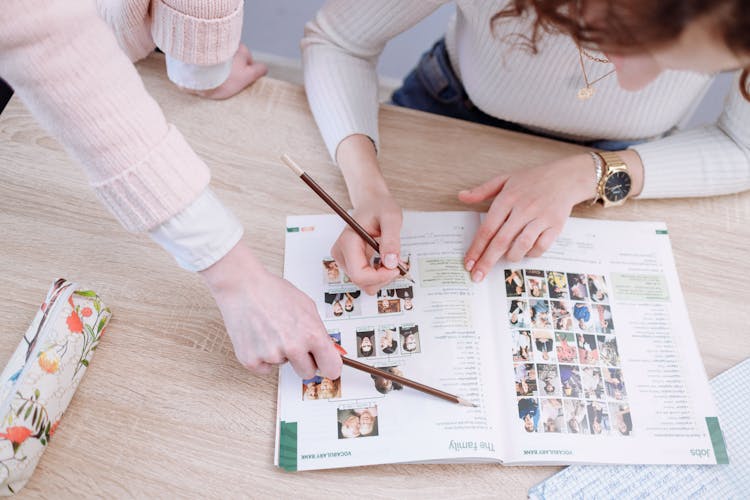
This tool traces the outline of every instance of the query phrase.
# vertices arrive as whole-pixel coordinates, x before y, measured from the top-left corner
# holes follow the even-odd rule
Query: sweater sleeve
[[[231,60],[239,45],[241,37],[243,14],[243,0],[154,0],[152,11],[152,34],[154,42],[160,49],[174,58],[185,63],[200,65],[214,65]]]
[[[743,98],[739,90],[739,80],[735,79],[735,89],[728,95],[723,113],[715,125],[679,132],[665,138],[631,147],[640,155],[644,168],[644,186],[639,198],[706,196],[728,194],[750,189],[750,103]]]
[[[331,0],[324,5],[313,20],[306,25],[304,37],[301,42],[303,61],[305,86],[310,106],[331,157],[335,160],[337,147],[344,138],[354,134],[368,135],[379,149],[377,116],[378,112],[378,84],[376,70],[377,61],[387,41],[419,22],[448,1],[428,0]]]
[[[0,73],[16,91],[35,117],[63,144],[69,153],[83,165],[92,187],[106,206],[129,231],[142,231],[154,228],[186,207],[204,191],[209,181],[209,170],[192,150],[177,129],[167,123],[159,107],[146,91],[136,70],[118,46],[113,34],[97,15],[93,2],[70,2],[63,0],[5,0],[0,18]]]

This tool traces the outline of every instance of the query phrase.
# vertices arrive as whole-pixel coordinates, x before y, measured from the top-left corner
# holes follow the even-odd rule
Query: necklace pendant
[[[587,100],[591,98],[594,94],[595,90],[592,86],[587,86],[580,88],[577,94],[577,98],[580,100]]]

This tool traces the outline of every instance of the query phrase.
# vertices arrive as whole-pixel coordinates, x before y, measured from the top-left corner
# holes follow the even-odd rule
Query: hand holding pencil
[[[332,209],[342,218],[361,241],[363,245],[367,245],[376,252],[380,252],[380,244],[368,233],[366,229],[345,210],[294,161],[288,155],[284,154],[281,160],[298,176]],[[359,262],[354,265],[348,262],[342,254],[336,255],[335,248],[333,257],[342,265],[354,282],[361,286],[366,292],[372,294],[381,287],[383,283],[373,286],[356,279],[356,273],[369,266],[369,261]],[[383,256],[383,264],[388,268],[395,267],[404,278],[414,282],[403,263],[399,262],[388,262],[390,256]],[[345,233],[341,233],[343,238]]]
[[[403,385],[444,400],[464,406],[475,407],[476,405],[465,399],[433,387],[428,386],[394,373],[386,371],[352,359],[346,356],[347,352],[339,345],[334,343],[341,356],[344,365]],[[282,157],[282,161],[326,203],[337,213],[360,238],[376,252],[380,252],[380,247],[378,242],[345,210],[295,162],[285,153]],[[414,282],[403,263],[398,263],[396,267],[404,278]]]

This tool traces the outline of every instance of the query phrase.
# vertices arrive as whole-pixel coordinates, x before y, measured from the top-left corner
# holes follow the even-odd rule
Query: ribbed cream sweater
[[[209,180],[209,172],[204,162],[193,152],[177,129],[168,124],[156,102],[150,97],[130,60],[142,57],[158,45],[171,55],[191,64],[214,64],[232,57],[239,43],[242,19],[242,0],[219,0],[208,2],[188,0],[66,0],[4,0],[0,20],[0,75],[11,85],[33,114],[84,167],[93,188],[101,200],[127,229],[135,231],[151,230],[179,213],[204,192]]]
[[[577,100],[576,93],[584,84],[577,48],[570,38],[562,35],[546,35],[538,45],[539,53],[534,55],[519,44],[517,34],[528,34],[531,22],[529,17],[504,20],[490,30],[490,17],[507,6],[507,0],[456,0],[457,12],[446,33],[446,42],[451,61],[474,104],[490,115],[565,138],[584,140],[644,140],[648,142],[633,147],[640,155],[646,169],[642,197],[699,196],[721,194],[750,189],[750,103],[744,101],[737,90],[730,95],[723,114],[716,125],[689,131],[677,130],[707,90],[712,77],[688,72],[667,71],[640,92],[630,92],[620,89],[614,75],[595,84],[597,95],[586,101]],[[376,62],[387,41],[414,25],[447,1],[430,0],[330,0],[307,26],[302,44],[306,91],[313,112],[332,158],[340,141],[351,134],[366,134],[378,143],[377,118],[378,108]],[[588,61],[586,67],[592,80],[612,69],[611,65]]]

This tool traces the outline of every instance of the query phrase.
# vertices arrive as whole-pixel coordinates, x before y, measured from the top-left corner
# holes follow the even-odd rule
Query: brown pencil
[[[472,407],[476,407],[476,405],[460,397],[406,378],[352,359],[344,355],[346,351],[336,344],[334,344],[342,355],[343,363],[348,366],[365,372],[375,376],[379,376],[436,397],[464,406]]]
[[[321,187],[293,160],[287,154],[283,154],[281,160],[297,175],[327,204],[367,243],[379,254],[379,243],[344,209]],[[403,264],[399,263],[398,268],[402,276],[413,283],[414,281]]]

